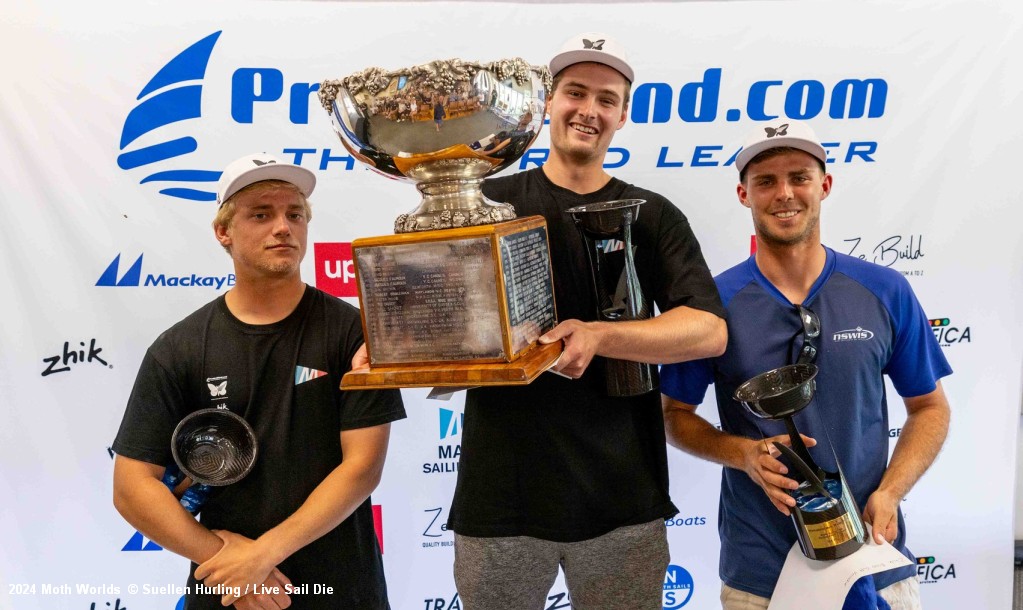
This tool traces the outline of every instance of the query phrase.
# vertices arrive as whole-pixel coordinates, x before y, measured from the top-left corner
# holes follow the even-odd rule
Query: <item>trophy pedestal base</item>
[[[342,379],[341,390],[357,390],[420,387],[452,387],[506,385],[525,385],[530,383],[560,357],[563,350],[562,342],[548,344],[538,344],[512,362],[492,363],[464,363],[415,364],[405,365],[372,367],[346,373]]]

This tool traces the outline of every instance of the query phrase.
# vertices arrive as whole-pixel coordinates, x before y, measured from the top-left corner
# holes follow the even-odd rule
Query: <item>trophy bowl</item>
[[[251,426],[241,417],[225,409],[209,408],[194,412],[180,421],[172,435],[172,454],[175,462],[184,474],[199,484],[214,486],[226,486],[241,480],[250,472],[255,463],[257,454],[257,439]]]
[[[815,379],[818,372],[817,366],[810,364],[794,364],[767,371],[745,382],[736,389],[733,397],[745,406],[750,412],[759,417],[767,419],[777,419],[792,415],[807,406],[812,399],[816,390]]]
[[[342,144],[354,157],[385,176],[414,183],[423,196],[417,209],[396,219],[394,233],[405,233],[491,224],[516,218],[512,206],[488,200],[479,189],[482,179],[514,164],[534,141],[542,127],[551,78],[547,67],[530,65],[520,58],[513,58],[484,63],[448,59],[390,71],[373,67],[337,80],[326,80],[320,85],[319,97]]]

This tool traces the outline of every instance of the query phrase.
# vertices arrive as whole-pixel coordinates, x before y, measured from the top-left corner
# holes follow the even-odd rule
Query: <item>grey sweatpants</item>
[[[455,535],[454,576],[464,610],[543,610],[547,596],[561,566],[574,610],[661,610],[663,585],[669,561],[669,554],[664,520],[658,519],[647,523],[619,528],[599,537],[579,542],[563,543],[522,536],[483,538]]]

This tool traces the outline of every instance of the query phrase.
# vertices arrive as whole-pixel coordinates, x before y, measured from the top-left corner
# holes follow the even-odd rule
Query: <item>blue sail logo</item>
[[[130,170],[190,154],[198,149],[198,140],[190,136],[170,138],[154,144],[132,147],[140,137],[171,124],[200,118],[203,80],[213,48],[222,32],[218,31],[193,44],[169,61],[145,86],[137,97],[138,103],[128,115],[122,128],[118,166],[124,170]],[[215,185],[222,172],[197,169],[156,170],[145,177],[139,183],[169,183],[173,185],[159,190],[160,194],[181,199],[196,201],[215,201]]]

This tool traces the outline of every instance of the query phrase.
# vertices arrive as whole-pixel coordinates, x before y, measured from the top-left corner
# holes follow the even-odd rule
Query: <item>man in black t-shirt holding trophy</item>
[[[563,322],[539,339],[544,343],[564,340],[564,353],[555,368],[562,376],[542,375],[529,385],[475,389],[468,391],[457,485],[449,522],[455,536],[455,580],[465,609],[541,609],[561,566],[574,608],[659,608],[669,557],[664,520],[678,512],[669,497],[665,438],[658,392],[626,397],[609,397],[604,382],[604,361],[610,358],[650,363],[678,362],[721,354],[726,342],[724,311],[697,241],[681,211],[661,196],[610,177],[602,167],[613,134],[625,124],[633,71],[620,44],[601,34],[583,34],[570,39],[549,64],[555,82],[546,108],[550,116],[551,154],[542,168],[483,182],[483,192],[489,199],[512,204],[518,216],[543,215],[547,221],[557,309]],[[631,231],[639,280],[647,302],[655,302],[662,313],[646,320],[599,322],[584,244],[566,210],[576,206],[618,199],[645,199]]]
[[[340,392],[340,380],[363,341],[359,312],[354,307],[303,283],[299,267],[305,252],[311,211],[307,199],[315,185],[315,176],[308,170],[259,153],[238,159],[225,169],[218,186],[218,211],[213,226],[216,238],[232,258],[237,282],[228,292],[162,333],[145,354],[115,442],[114,504],[127,521],[160,546],[192,560],[185,608],[219,608],[232,603],[239,608],[308,608],[352,608],[382,610],[389,608],[369,496],[381,477],[391,422],[406,416],[397,390]],[[191,413],[206,408],[227,409],[248,421],[258,440],[255,467],[240,481],[210,490],[197,522],[161,480],[171,461],[171,436],[176,424]]]

